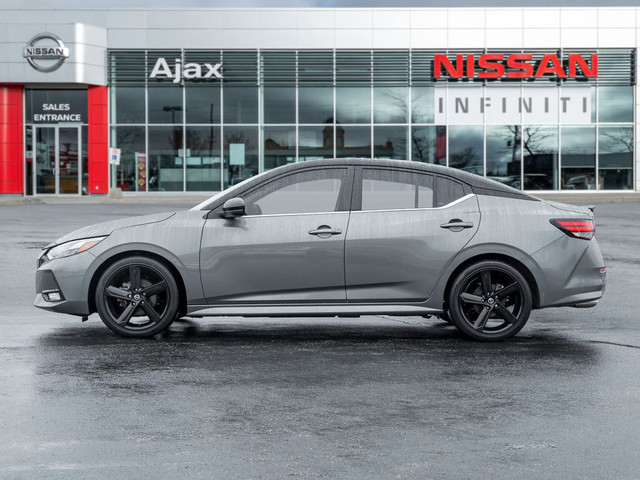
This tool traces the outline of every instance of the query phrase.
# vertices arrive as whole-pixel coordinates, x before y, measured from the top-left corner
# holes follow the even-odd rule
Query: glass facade
[[[119,126],[111,128],[111,140],[112,144],[117,144],[121,151],[120,165],[115,176],[112,180],[113,183],[124,191],[147,191],[146,172],[146,164],[144,167],[144,176],[140,177],[140,172],[137,166],[139,156],[146,152],[146,142],[145,127],[141,126]]]
[[[629,70],[602,60],[598,78],[543,78],[523,81],[435,79],[432,73],[434,51],[229,51],[168,51],[110,51],[110,146],[122,149],[121,164],[112,175],[112,183],[127,191],[211,192],[220,190],[259,173],[285,164],[322,158],[366,158],[397,159],[444,165],[487,177],[523,190],[625,190],[634,188],[634,64],[632,51],[599,50],[599,58],[622,58],[630,64]],[[193,62],[220,62],[222,78],[154,79],[145,76],[160,57]],[[134,71],[132,59],[137,54],[147,68]],[[466,52],[448,52],[451,58]]]

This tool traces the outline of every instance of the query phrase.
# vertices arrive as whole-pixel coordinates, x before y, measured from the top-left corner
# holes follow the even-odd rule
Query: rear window
[[[463,187],[461,184],[445,177],[436,177],[436,207],[439,207],[447,205],[465,196]]]

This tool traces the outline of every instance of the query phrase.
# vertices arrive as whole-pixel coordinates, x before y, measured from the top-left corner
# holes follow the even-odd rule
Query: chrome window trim
[[[368,210],[335,211],[331,212],[308,212],[280,214],[250,215],[246,215],[238,218],[253,218],[276,217],[290,216],[309,215],[318,215],[341,214],[359,213],[382,212],[393,212],[416,211],[425,211],[446,209],[451,207],[476,196],[473,192],[466,195],[446,205],[438,207],[413,208],[407,209]]]
[[[254,218],[275,217],[291,216],[310,215],[323,215],[348,214],[352,212],[348,211],[332,211],[330,212],[309,212],[291,213],[275,214],[253,215],[246,215],[237,218]]]
[[[394,209],[372,210],[360,210],[352,211],[352,213],[357,213],[380,212],[390,212],[413,211],[419,211],[440,210],[448,208],[458,204],[472,197],[477,195],[473,193],[470,193],[448,204],[438,207],[409,208],[405,209]]]

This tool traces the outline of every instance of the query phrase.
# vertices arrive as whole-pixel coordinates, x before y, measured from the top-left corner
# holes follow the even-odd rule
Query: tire
[[[500,341],[512,337],[522,329],[528,320],[532,307],[532,298],[531,289],[527,281],[521,273],[509,264],[499,261],[481,261],[466,268],[456,277],[450,289],[448,300],[449,314],[453,323],[465,336],[482,341]]]
[[[106,269],[98,281],[95,293],[95,302],[97,310],[104,324],[115,333],[128,337],[149,337],[166,330],[178,316],[179,308],[179,291],[176,281],[168,268],[158,261],[147,257],[133,256],[118,260]]]

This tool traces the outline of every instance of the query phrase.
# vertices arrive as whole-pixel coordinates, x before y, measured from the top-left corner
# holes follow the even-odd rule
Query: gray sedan
[[[546,202],[502,184],[460,170],[406,161],[344,159],[304,162],[277,168],[242,182],[187,211],[136,217],[99,224],[77,230],[47,246],[38,259],[36,307],[84,317],[97,311],[108,328],[127,337],[151,336],[168,328],[179,316],[354,316],[370,314],[438,316],[454,324],[465,336],[491,342],[511,337],[523,328],[533,309],[564,306],[591,307],[603,296],[606,269],[595,237],[594,215],[589,208]]]

